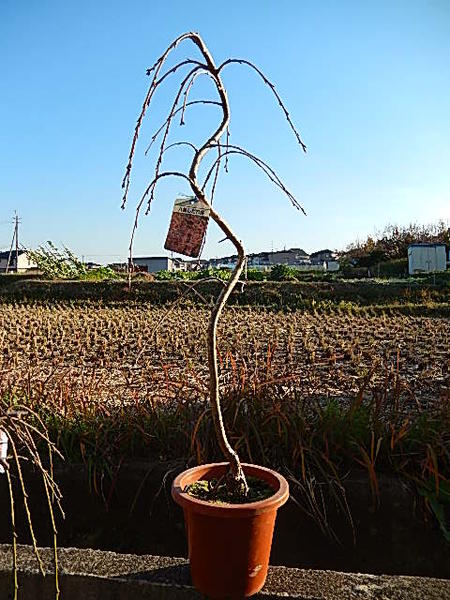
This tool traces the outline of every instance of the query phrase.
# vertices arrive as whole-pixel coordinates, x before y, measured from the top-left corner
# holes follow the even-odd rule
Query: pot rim
[[[278,488],[273,495],[265,499],[252,502],[236,504],[228,503],[214,503],[196,498],[183,491],[186,484],[197,481],[212,470],[224,470],[230,464],[227,462],[204,464],[185,470],[174,479],[171,490],[174,501],[184,508],[199,513],[226,516],[240,517],[251,516],[275,510],[285,503],[289,497],[289,485],[285,478],[277,472],[271,469],[249,463],[242,463],[245,474],[257,477],[271,483],[277,484]],[[261,473],[267,477],[260,477]]]

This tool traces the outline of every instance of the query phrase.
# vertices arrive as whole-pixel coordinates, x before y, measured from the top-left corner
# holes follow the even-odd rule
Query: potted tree
[[[212,205],[220,166],[227,165],[229,155],[241,155],[254,163],[289,199],[295,208],[304,211],[273,169],[263,160],[241,147],[230,143],[229,134],[230,110],[227,94],[221,78],[222,71],[229,65],[238,64],[244,65],[254,70],[273,93],[302,149],[306,149],[281,98],[273,85],[253,63],[243,59],[228,59],[217,66],[199,33],[188,32],[175,39],[147,72],[151,80],[135,129],[122,186],[124,190],[122,209],[126,204],[135,149],[144,117],[158,88],[171,76],[186,70],[165,121],[153,136],[150,145],[161,139],[154,175],[138,203],[130,245],[130,265],[132,260],[132,245],[141,210],[145,202],[148,210],[154,197],[157,184],[164,178],[175,177],[185,180],[190,187],[193,195],[191,201],[204,209],[235,247],[238,259],[230,278],[222,289],[211,311],[207,335],[209,379],[209,398],[215,431],[225,462],[203,465],[184,471],[173,482],[172,497],[184,510],[188,540],[190,565],[193,584],[203,593],[212,598],[241,597],[252,595],[262,588],[266,577],[276,513],[277,509],[288,500],[289,493],[287,480],[275,471],[254,465],[242,463],[227,438],[221,411],[217,351],[217,324],[224,306],[240,277],[245,265],[246,258],[243,245],[231,228]],[[168,136],[176,116],[180,114],[183,125],[188,106],[214,104],[221,110],[221,119],[217,128],[199,148],[187,140],[168,144]],[[187,171],[162,170],[163,159],[168,148],[185,144],[193,150],[193,158]],[[170,53],[183,41],[191,41],[200,53],[200,60],[188,58],[167,69],[166,61]],[[217,93],[217,99],[189,100],[189,94],[195,81],[201,75],[209,76]],[[199,176],[199,166],[211,151],[218,153],[201,182]]]

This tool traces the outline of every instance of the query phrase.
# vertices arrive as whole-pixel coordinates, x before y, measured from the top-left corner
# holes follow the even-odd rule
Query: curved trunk
[[[212,207],[205,196],[197,181],[197,173],[202,160],[210,149],[218,145],[221,137],[225,132],[228,126],[230,118],[230,112],[228,98],[217,68],[210,53],[199,36],[194,35],[193,40],[206,60],[208,71],[214,80],[220,99],[223,115],[221,122],[215,132],[195,153],[189,173],[190,185],[196,197],[209,205],[211,217],[235,247],[238,255],[238,261],[230,279],[227,284],[222,290],[211,312],[208,329],[207,340],[210,393],[210,402],[215,430],[219,445],[226,459],[230,464],[230,471],[226,481],[231,490],[239,494],[247,494],[248,488],[245,476],[237,453],[229,443],[224,426],[220,401],[217,353],[217,326],[219,318],[228,298],[238,281],[245,264],[245,252],[242,244],[225,221]]]
[[[217,325],[221,314],[227,300],[237,283],[245,265],[245,253],[242,244],[233,236],[233,241],[238,253],[238,260],[231,277],[227,284],[222,290],[211,312],[208,329],[207,340],[210,396],[210,400],[215,430],[220,447],[225,457],[230,463],[230,469],[232,477],[229,478],[230,484],[238,492],[245,494],[249,491],[237,452],[231,446],[227,438],[223,422],[220,400],[217,353]],[[215,211],[211,211],[211,216],[217,224],[228,237],[233,234]]]

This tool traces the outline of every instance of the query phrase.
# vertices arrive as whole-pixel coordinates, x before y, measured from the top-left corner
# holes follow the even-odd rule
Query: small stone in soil
[[[189,485],[185,488],[184,492],[200,500],[217,503],[239,504],[260,501],[270,497],[275,494],[275,490],[266,482],[254,477],[247,477],[247,482],[249,489],[248,494],[245,496],[235,494],[231,494],[226,485],[225,481],[215,479],[207,480],[200,480]]]

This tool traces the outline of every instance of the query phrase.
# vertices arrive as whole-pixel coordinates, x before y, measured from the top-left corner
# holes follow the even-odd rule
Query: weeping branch
[[[234,154],[240,155],[248,158],[256,164],[281,191],[288,197],[295,209],[302,211],[306,216],[306,213],[295,197],[288,189],[273,169],[265,162],[257,156],[238,146],[228,144],[228,149],[217,157],[207,174],[204,182],[202,188],[204,190],[213,173],[220,165],[222,159]]]
[[[292,121],[289,113],[284,103],[276,90],[275,86],[256,65],[249,61],[244,59],[228,59],[219,66],[218,70],[219,72],[228,65],[233,64],[239,64],[248,66],[256,72],[270,89],[277,100],[279,105],[284,113],[290,127],[303,151],[306,153],[307,147],[302,140],[298,131]]]

